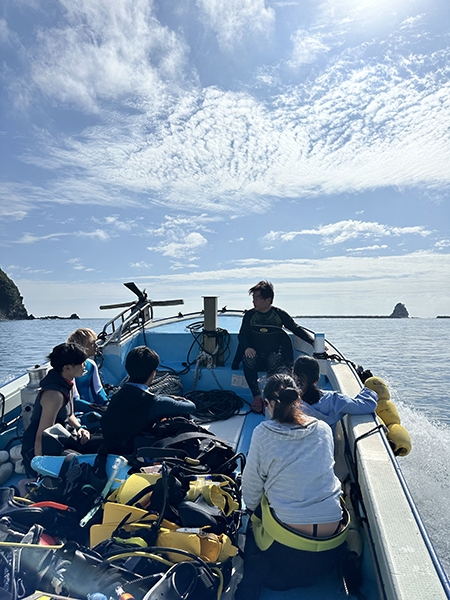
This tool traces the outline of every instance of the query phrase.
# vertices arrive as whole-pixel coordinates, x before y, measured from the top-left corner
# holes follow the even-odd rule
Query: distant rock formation
[[[15,283],[0,269],[0,320],[21,320],[29,318],[27,311],[23,303],[23,299]]]
[[[81,318],[75,313],[74,313],[69,317],[54,316],[34,317],[34,315],[30,315],[30,319],[51,320],[78,320]]]
[[[393,311],[389,317],[390,318],[409,318],[409,313],[404,304],[400,303],[397,303]]]

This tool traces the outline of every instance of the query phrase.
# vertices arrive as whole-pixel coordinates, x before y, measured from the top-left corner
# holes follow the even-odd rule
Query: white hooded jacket
[[[339,521],[342,515],[339,498],[341,490],[340,482],[334,473],[334,444],[331,428],[324,422],[308,417],[307,425],[290,425],[282,424],[275,420],[265,421],[256,427],[253,434],[242,481],[243,498],[247,507],[254,511],[259,505],[263,492],[266,496],[270,506],[282,522],[292,524],[315,524]]]

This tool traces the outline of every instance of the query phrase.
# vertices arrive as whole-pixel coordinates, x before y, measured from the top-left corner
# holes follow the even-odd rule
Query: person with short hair
[[[29,475],[36,476],[31,467],[31,461],[34,456],[42,455],[43,431],[59,422],[77,437],[69,437],[65,447],[83,453],[89,453],[99,446],[100,442],[97,438],[90,443],[91,437],[90,432],[82,426],[74,414],[73,403],[73,384],[75,377],[81,377],[85,368],[86,354],[83,348],[74,343],[64,343],[55,347],[48,357],[52,368],[40,383],[40,391],[35,400],[29,426],[25,430],[23,438],[22,453],[25,469]]]
[[[76,409],[82,411],[91,410],[90,405],[84,405],[83,401],[90,404],[104,405],[108,403],[108,397],[103,387],[100,377],[97,365],[90,357],[94,357],[97,351],[97,335],[91,328],[79,328],[70,335],[67,341],[70,343],[76,343],[84,349],[87,356],[85,373],[80,377],[75,377],[74,398]]]
[[[145,346],[138,346],[131,350],[126,357],[125,367],[130,379],[111,398],[106,411],[102,417],[101,424],[105,447],[108,453],[129,455],[134,452],[134,439],[146,431],[154,422],[163,417],[187,415],[195,411],[196,407],[194,403],[184,398],[175,396],[161,396],[152,394],[149,389],[159,365],[159,356],[155,351]]]
[[[294,364],[294,377],[302,389],[301,400],[301,408],[304,413],[325,421],[334,430],[337,422],[346,414],[369,414],[376,411],[378,398],[377,393],[365,387],[353,398],[335,391],[322,391],[317,386],[320,376],[320,365],[316,359],[305,355],[297,358]]]
[[[276,374],[268,379],[264,390],[265,402],[271,419],[261,422],[254,430],[242,479],[242,494],[247,510],[252,513],[247,532],[244,554],[244,575],[235,595],[236,600],[252,600],[258,598],[262,586],[279,591],[310,585],[337,566],[344,553],[346,532],[348,525],[348,512],[342,508],[340,500],[341,484],[334,472],[334,444],[331,428],[325,423],[302,413],[299,403],[300,395],[293,378],[285,374]]]
[[[283,327],[310,344],[314,345],[314,338],[303,328],[296,323],[288,313],[281,309],[273,306],[274,290],[272,283],[266,280],[262,280],[249,289],[249,295],[252,295],[254,308],[245,313],[238,336],[239,343],[237,351],[233,360],[232,369],[237,369],[242,360],[245,378],[253,396],[252,411],[259,413],[264,413],[264,407],[258,382],[258,371],[267,371],[268,376],[281,372],[290,372],[293,364],[293,352],[291,340],[283,329]]]

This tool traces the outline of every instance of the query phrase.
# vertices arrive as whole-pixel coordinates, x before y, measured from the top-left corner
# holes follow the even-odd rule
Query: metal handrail
[[[132,324],[136,324],[137,327],[142,326],[153,320],[153,306],[151,301],[147,301],[143,302],[137,301],[110,320],[105,324],[99,336],[100,346],[104,346],[113,341],[119,342],[124,332],[132,329]]]
[[[159,301],[153,301],[147,298],[146,292],[139,289],[132,281],[124,284],[128,289],[137,295],[138,299],[134,301],[110,305],[106,305],[100,306],[100,309],[122,308],[125,307],[125,309],[106,323],[98,337],[99,341],[99,347],[102,349],[107,345],[113,341],[120,342],[123,334],[138,328],[144,329],[146,324],[152,322],[154,317],[153,306],[170,306],[184,304],[183,299]]]

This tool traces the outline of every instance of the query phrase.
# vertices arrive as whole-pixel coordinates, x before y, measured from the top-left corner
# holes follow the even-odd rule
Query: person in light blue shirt
[[[320,367],[318,362],[315,358],[305,355],[297,358],[294,365],[294,375],[298,384],[302,388],[301,397],[301,408],[304,413],[324,421],[330,425],[334,431],[337,422],[346,414],[369,414],[374,412],[377,406],[378,396],[375,392],[365,387],[353,398],[334,391],[322,391],[317,386],[320,375]]]
[[[74,406],[76,411],[80,412],[84,412],[92,410],[90,404],[94,404],[103,406],[107,404],[109,399],[103,387],[99,374],[98,368],[95,362],[90,358],[95,356],[97,349],[97,335],[92,329],[86,328],[81,328],[73,332],[68,339],[68,343],[75,343],[82,347],[85,351],[87,356],[85,373],[81,377],[77,377],[75,381],[74,392]]]

